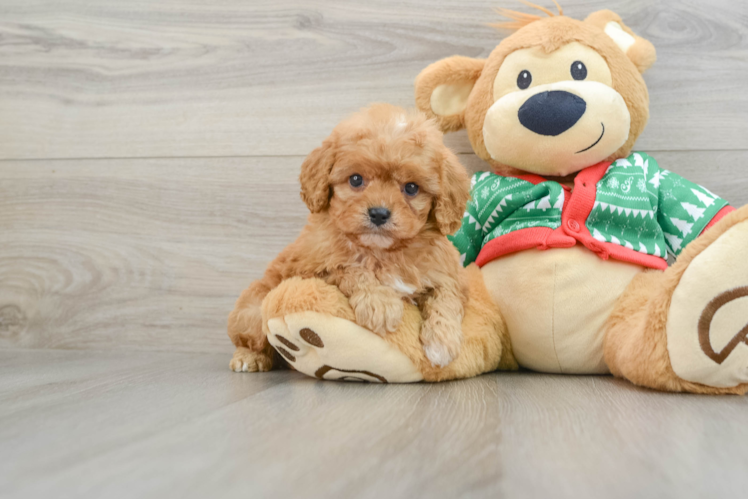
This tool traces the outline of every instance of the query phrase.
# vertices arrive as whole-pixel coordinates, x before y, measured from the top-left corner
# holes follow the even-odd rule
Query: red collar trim
[[[586,168],[579,172],[575,179],[575,188],[582,186],[585,187],[590,184],[595,185],[600,181],[607,171],[608,167],[612,164],[612,161],[604,161]]]

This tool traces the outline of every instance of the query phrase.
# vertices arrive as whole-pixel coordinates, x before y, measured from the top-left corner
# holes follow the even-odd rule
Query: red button
[[[574,232],[578,232],[580,230],[580,226],[578,222],[575,220],[571,219],[567,221],[567,226],[570,230]]]

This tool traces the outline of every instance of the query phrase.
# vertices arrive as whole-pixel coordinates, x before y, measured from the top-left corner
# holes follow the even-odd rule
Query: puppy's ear
[[[319,213],[328,207],[330,196],[330,189],[329,176],[333,166],[335,158],[335,149],[332,140],[329,138],[324,141],[322,145],[311,152],[302,163],[300,176],[301,192],[301,197],[312,213]]]
[[[434,63],[425,68],[417,77],[415,83],[415,95],[417,108],[428,116],[437,120],[442,132],[447,132],[459,130],[465,126],[464,112],[467,107],[468,99],[476,82],[482,73],[486,60],[457,56],[453,56]]]
[[[603,30],[618,46],[636,66],[641,74],[653,65],[656,60],[656,51],[652,43],[645,39],[636,35],[629,27],[625,25],[619,15],[609,10],[602,10],[590,14],[585,20],[585,22],[592,24]]]
[[[460,228],[467,201],[469,198],[470,180],[466,170],[459,161],[454,153],[445,147],[442,156],[440,167],[440,192],[436,199],[434,210],[434,215],[441,233],[445,235],[451,235]]]

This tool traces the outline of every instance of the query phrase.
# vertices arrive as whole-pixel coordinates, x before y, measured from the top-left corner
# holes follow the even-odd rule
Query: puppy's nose
[[[368,213],[371,221],[374,225],[379,226],[384,225],[389,219],[392,213],[387,208],[381,207],[372,207],[374,208],[369,208]]]
[[[520,123],[526,128],[540,135],[549,136],[557,136],[574,126],[586,111],[586,102],[580,97],[565,91],[545,91],[537,94],[529,98],[519,109],[518,116]]]

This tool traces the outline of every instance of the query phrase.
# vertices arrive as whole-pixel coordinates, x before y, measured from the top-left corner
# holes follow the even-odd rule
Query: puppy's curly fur
[[[467,297],[466,283],[457,251],[445,236],[459,228],[469,193],[469,177],[456,157],[442,142],[442,135],[435,122],[416,112],[409,112],[391,105],[377,104],[363,110],[340,123],[326,140],[306,158],[301,168],[301,196],[311,212],[306,226],[297,240],[286,248],[268,267],[262,279],[251,284],[241,295],[229,318],[228,333],[237,348],[230,366],[235,371],[267,371],[278,362],[262,328],[261,303],[265,296],[283,280],[292,277],[317,277],[337,286],[349,299],[358,323],[383,336],[397,329],[401,321],[404,299],[416,302],[425,318],[420,335],[427,356],[434,366],[445,366],[459,354],[462,338],[461,322]],[[377,225],[369,210],[373,208],[384,209],[391,214],[384,224]]]

